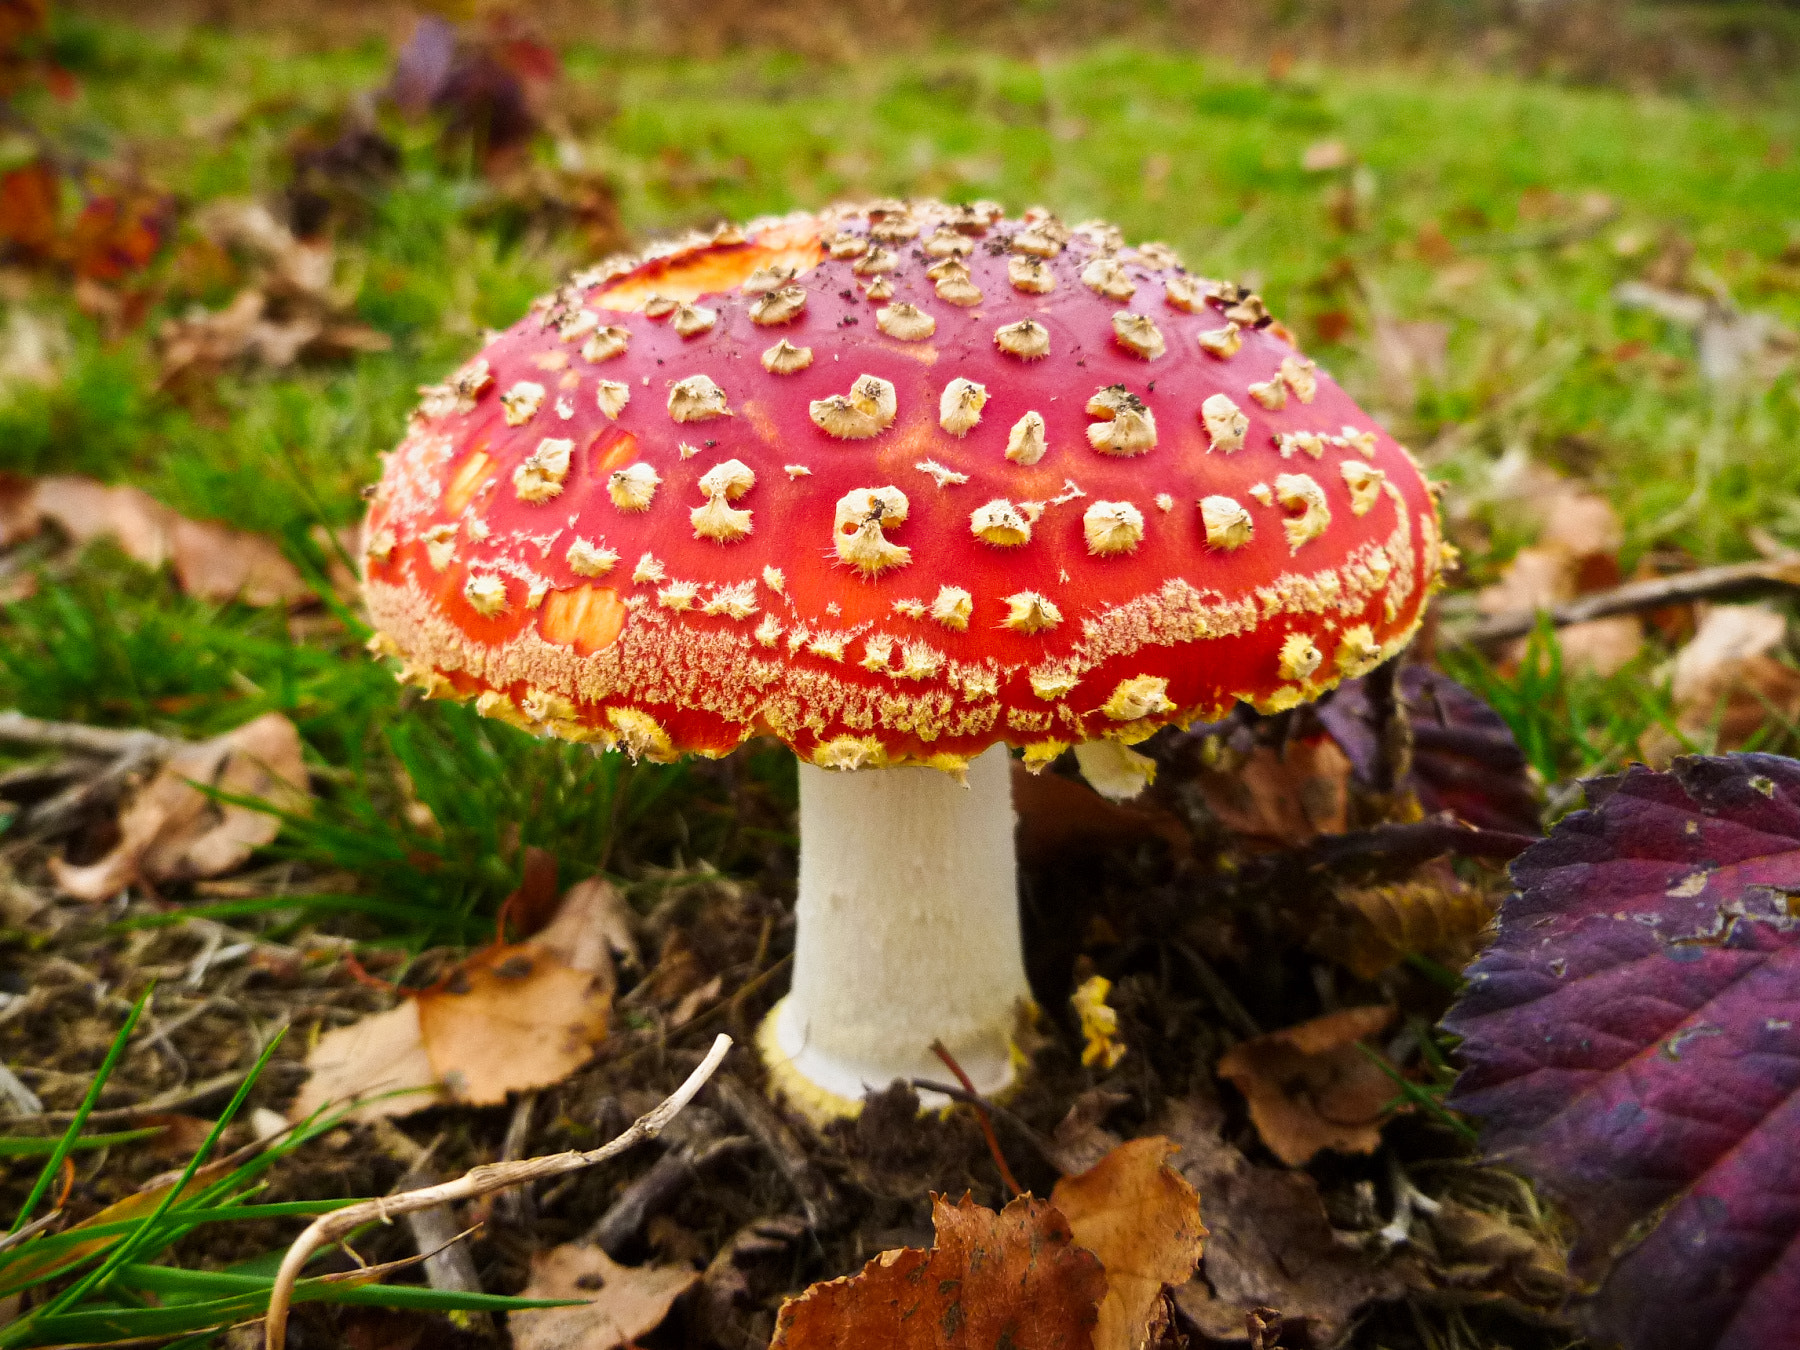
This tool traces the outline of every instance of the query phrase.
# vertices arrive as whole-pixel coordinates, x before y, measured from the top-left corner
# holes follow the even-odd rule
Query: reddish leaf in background
[[[147,188],[126,186],[116,192],[91,197],[72,225],[67,247],[77,276],[100,282],[115,282],[148,266],[167,240],[175,222],[177,208],[173,196]]]
[[[36,258],[46,257],[53,251],[57,239],[60,198],[60,185],[55,169],[42,159],[29,162],[0,175],[0,247]]]
[[[1413,738],[1412,772],[1406,783],[1428,815],[1447,810],[1478,828],[1533,835],[1539,832],[1539,807],[1524,757],[1504,719],[1477,696],[1445,674],[1416,663],[1401,668],[1396,684],[1410,721]],[[1359,781],[1370,783],[1379,751],[1379,741],[1363,679],[1347,680],[1317,709],[1320,720],[1351,761]]]
[[[1670,774],[1637,769],[1587,785],[1591,809],[1569,816],[1512,864],[1518,891],[1503,905],[1498,940],[1471,969],[1469,991],[1444,1024],[1464,1039],[1465,1070],[1450,1104],[1483,1119],[1489,1154],[1526,1172],[1562,1201],[1581,1229],[1574,1265],[1600,1286],[1585,1310],[1596,1332],[1636,1350],[1790,1346],[1800,1319],[1800,984],[1800,934],[1791,897],[1800,893],[1800,762],[1771,755],[1680,758]]]

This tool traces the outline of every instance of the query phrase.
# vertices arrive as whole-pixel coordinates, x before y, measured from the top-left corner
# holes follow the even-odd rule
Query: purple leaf
[[[1525,1172],[1561,1201],[1579,1226],[1576,1271],[1600,1286],[1584,1310],[1596,1333],[1638,1350],[1792,1346],[1800,1341],[1800,929],[1800,761],[1765,755],[1681,758],[1670,774],[1638,769],[1588,784],[1591,809],[1570,816],[1511,865],[1518,891],[1502,906],[1498,939],[1471,968],[1469,990],[1444,1024],[1462,1038],[1465,1068],[1450,1105],[1483,1119],[1490,1155]]]
[[[1539,833],[1539,807],[1524,757],[1504,719],[1476,695],[1441,671],[1413,663],[1398,670],[1398,696],[1407,711],[1413,738],[1412,770],[1407,782],[1427,814],[1447,811],[1480,828],[1526,834]],[[1379,748],[1379,730],[1363,678],[1345,681],[1318,709],[1319,719],[1350,760],[1360,782],[1373,783]]]

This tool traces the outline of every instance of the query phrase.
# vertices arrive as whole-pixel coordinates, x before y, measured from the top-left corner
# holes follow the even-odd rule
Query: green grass
[[[1280,85],[1213,59],[1113,46],[1068,59],[937,53],[835,68],[767,54],[703,62],[571,51],[558,136],[539,156],[608,174],[639,238],[715,219],[815,205],[844,194],[931,193],[1114,218],[1131,237],[1168,239],[1200,271],[1252,280],[1320,358],[1444,477],[1471,584],[1489,577],[1523,539],[1517,521],[1481,494],[1491,464],[1512,448],[1594,479],[1627,520],[1626,566],[1652,546],[1719,562],[1747,555],[1751,526],[1800,545],[1800,388],[1791,369],[1769,385],[1726,397],[1699,377],[1692,337],[1608,298],[1645,260],[1619,246],[1678,232],[1739,300],[1800,324],[1800,301],[1777,259],[1800,235],[1799,98],[1736,108],[1451,73],[1305,70]],[[693,774],[624,766],[401,695],[353,626],[295,640],[281,615],[199,604],[102,547],[0,614],[0,704],[47,716],[209,735],[273,707],[295,717],[319,772],[322,804],[279,848],[357,875],[362,914],[411,941],[472,938],[516,879],[521,842],[551,848],[571,874],[620,864],[619,831],[629,825],[637,859],[675,863],[726,838]],[[310,531],[352,521],[421,384],[438,376],[583,258],[574,238],[520,226],[490,184],[439,154],[429,129],[388,122],[404,167],[337,248],[359,317],[392,337],[393,349],[335,368],[235,374],[194,404],[158,390],[152,339],[159,319],[223,299],[162,263],[163,296],[143,329],[112,341],[69,304],[63,283],[40,278],[21,303],[68,334],[58,383],[0,388],[0,470],[84,473],[138,484],[180,511],[270,533],[315,572],[327,564]],[[61,19],[57,47],[82,81],[78,98],[21,105],[62,141],[102,160],[129,157],[191,204],[282,189],[291,137],[383,81],[392,55],[373,43],[335,52],[209,30],[139,33],[114,24]],[[1538,770],[1552,780],[1619,764],[1645,729],[1663,720],[1654,654],[1612,682],[1568,676],[1543,648],[1515,673],[1461,657],[1455,667],[1512,721]],[[1385,383],[1369,335],[1382,318],[1441,320],[1450,330],[1445,376],[1410,390]],[[1562,245],[1530,246],[1548,228],[1527,209],[1544,194],[1607,194],[1618,214],[1600,231]],[[1302,170],[1301,152],[1320,139],[1343,140],[1356,165],[1326,174]],[[1322,342],[1320,324],[1348,322],[1343,342]],[[1459,251],[1433,261],[1434,230]]]
[[[30,1293],[33,1301],[0,1328],[0,1347],[131,1342],[143,1337],[192,1337],[194,1345],[210,1344],[217,1329],[259,1316],[267,1306],[279,1253],[266,1253],[221,1272],[192,1271],[154,1263],[183,1238],[211,1224],[314,1217],[356,1202],[348,1199],[255,1204],[263,1173],[341,1122],[341,1113],[319,1113],[249,1157],[205,1165],[281,1041],[275,1036],[175,1181],[135,1194],[61,1231],[30,1223],[71,1151],[142,1136],[155,1130],[81,1139],[84,1126],[151,996],[147,990],[129,1012],[66,1132],[54,1140],[0,1140],[6,1156],[49,1154],[0,1251],[0,1296]],[[325,1301],[428,1311],[497,1310],[556,1305],[537,1301],[377,1284],[355,1276],[303,1278],[294,1287],[293,1302]]]

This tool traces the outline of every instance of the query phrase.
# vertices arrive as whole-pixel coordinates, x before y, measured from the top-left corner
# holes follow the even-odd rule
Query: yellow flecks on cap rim
[[[1153,360],[1165,355],[1166,345],[1160,330],[1149,316],[1121,310],[1113,315],[1112,322],[1114,337],[1120,345],[1145,360]]]
[[[1103,556],[1133,552],[1144,536],[1144,518],[1136,506],[1128,502],[1096,501],[1088,507],[1083,516],[1084,535],[1090,555]]]
[[[530,503],[547,502],[560,494],[570,467],[573,440],[544,438],[535,450],[514,471],[513,482],[518,499]]]
[[[631,392],[629,385],[620,381],[600,380],[596,387],[596,406],[608,419],[616,420],[630,400]]]
[[[1386,477],[1384,472],[1364,463],[1353,460],[1340,461],[1340,471],[1351,496],[1351,508],[1353,515],[1360,517],[1368,513],[1378,501],[1383,483]]]
[[[934,317],[911,304],[902,302],[891,306],[885,306],[877,311],[876,320],[878,329],[886,335],[900,341],[922,341],[935,334],[936,322]]]
[[[762,352],[760,361],[765,370],[772,374],[783,375],[796,373],[809,367],[813,360],[813,348],[793,346],[785,337]]]
[[[1310,637],[1303,633],[1295,632],[1288,635],[1283,641],[1278,660],[1278,672],[1283,680],[1303,682],[1310,678],[1322,663],[1324,657]]]
[[[1201,331],[1196,339],[1202,350],[1218,359],[1228,359],[1236,355],[1241,348],[1243,339],[1240,327],[1234,322],[1228,322],[1222,329]]]
[[[1174,712],[1176,705],[1167,698],[1167,679],[1148,675],[1141,675],[1119,681],[1100,711],[1107,717],[1118,722],[1130,722]]]
[[[931,603],[929,613],[931,618],[946,627],[956,631],[966,631],[972,611],[973,603],[971,593],[963,588],[950,585],[943,585]]]
[[[614,550],[577,536],[570,544],[565,555],[565,561],[572,571],[581,576],[598,577],[611,571],[617,564],[619,556]]]
[[[1062,620],[1060,608],[1047,597],[1033,591],[1022,591],[1003,598],[1010,609],[1003,622],[1004,626],[1016,632],[1031,634],[1056,627]]]
[[[496,617],[508,608],[508,599],[504,578],[492,573],[483,573],[469,577],[464,586],[463,595],[468,602],[481,616],[489,618]]]

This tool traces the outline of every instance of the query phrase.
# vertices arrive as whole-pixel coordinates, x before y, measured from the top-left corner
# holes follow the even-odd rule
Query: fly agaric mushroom
[[[942,1041],[984,1092],[1011,1081],[1016,1010],[1028,997],[1019,934],[1008,748],[1035,772],[1080,743],[1135,744],[1162,726],[1218,717],[1239,700],[1265,712],[1291,708],[1396,653],[1412,635],[1440,571],[1440,532],[1431,492],[1411,458],[1305,357],[1248,291],[1188,275],[1165,245],[1126,247],[1112,226],[1067,226],[1041,210],[1010,221],[995,206],[886,203],[722,228],[581,272],[426,397],[387,466],[367,521],[366,593],[381,652],[403,659],[402,678],[522,728],[668,762],[687,752],[720,757],[753,735],[779,736],[800,756],[801,854],[793,986],[759,1040],[776,1086],[815,1117],[854,1112],[865,1090],[934,1071],[931,1043]]]

